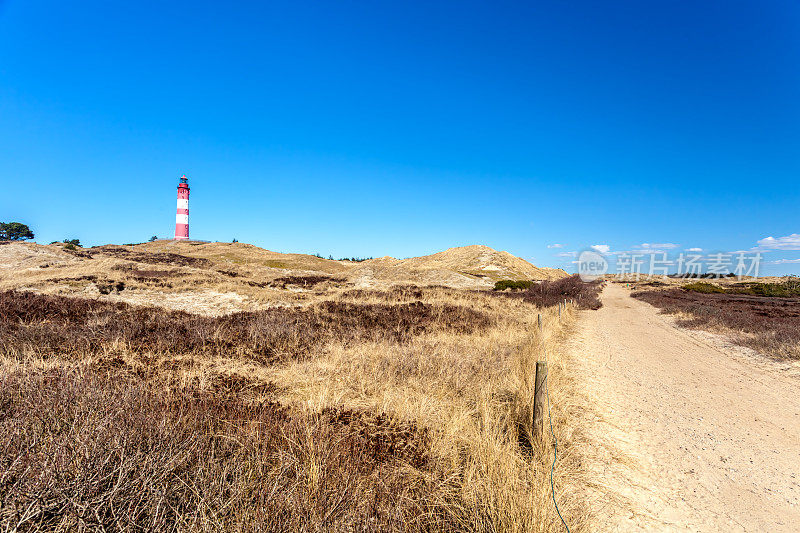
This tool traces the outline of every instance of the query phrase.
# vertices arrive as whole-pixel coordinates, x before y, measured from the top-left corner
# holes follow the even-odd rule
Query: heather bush
[[[213,395],[193,396],[177,390],[156,389],[128,374],[63,370],[15,372],[0,377],[0,526],[5,531],[142,530],[279,531],[344,530],[362,531],[435,530],[459,530],[455,505],[446,505],[453,493],[449,481],[432,469],[426,449],[426,433],[409,423],[401,424],[379,415],[330,409],[318,414],[304,414],[270,403],[247,405],[231,397]]]
[[[14,291],[0,292],[0,354],[18,358],[28,353],[46,357],[54,353],[76,357],[91,353],[102,353],[113,343],[121,343],[137,353],[199,354],[236,355],[266,363],[309,357],[314,348],[327,341],[385,340],[402,343],[425,331],[439,330],[465,333],[488,327],[492,322],[483,312],[455,305],[422,303],[374,304],[326,302],[307,308],[283,307],[251,312],[241,312],[219,317],[209,317],[158,308],[133,306],[125,304]]]
[[[337,283],[341,283],[345,282],[345,278],[341,278],[324,275],[308,275],[306,276],[288,276],[278,277],[269,284],[272,286],[285,289],[289,285],[299,286],[305,288],[310,288],[324,282]]]
[[[599,298],[599,294],[602,289],[602,281],[583,282],[578,275],[574,275],[553,281],[544,281],[532,284],[527,290],[508,292],[492,292],[505,297],[520,298],[539,307],[547,307],[556,305],[566,299],[571,300],[580,308],[596,310],[603,306]]]
[[[695,328],[722,328],[733,333],[736,342],[762,352],[781,357],[800,358],[800,298],[775,298],[743,294],[721,293],[704,293],[674,289],[660,291],[650,291],[634,292],[632,296],[647,302],[670,314],[682,313],[690,316],[680,320],[679,324]]]

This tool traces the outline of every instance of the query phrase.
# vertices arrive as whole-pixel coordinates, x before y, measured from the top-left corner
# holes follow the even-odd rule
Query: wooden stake
[[[542,332],[542,321],[541,314],[538,314],[538,323],[539,331]]]
[[[540,437],[543,433],[543,423],[545,404],[546,400],[545,393],[545,380],[547,376],[547,365],[546,361],[537,361],[536,365],[535,384],[533,408],[533,432],[535,436]]]

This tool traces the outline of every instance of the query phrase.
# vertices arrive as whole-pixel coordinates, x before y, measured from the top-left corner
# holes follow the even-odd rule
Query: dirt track
[[[681,329],[646,303],[630,298],[626,288],[611,283],[604,291],[602,310],[581,312],[574,341],[570,346],[584,371],[589,393],[597,405],[600,419],[591,429],[598,442],[592,468],[597,485],[592,489],[596,507],[600,509],[602,531],[800,531],[800,382],[796,366],[775,363],[733,347],[723,347],[713,336]]]

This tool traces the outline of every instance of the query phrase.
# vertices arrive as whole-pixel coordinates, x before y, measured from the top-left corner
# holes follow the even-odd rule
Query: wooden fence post
[[[546,400],[545,393],[545,381],[547,377],[547,365],[546,361],[537,361],[536,366],[535,383],[533,407],[533,432],[535,436],[541,438],[543,431],[543,423],[545,404]]]
[[[538,314],[538,325],[540,333],[542,332],[542,321],[541,314]]]

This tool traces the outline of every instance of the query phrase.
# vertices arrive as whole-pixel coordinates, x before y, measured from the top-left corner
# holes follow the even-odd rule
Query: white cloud
[[[591,246],[591,248],[601,253],[602,254],[607,254],[610,250],[610,246],[606,244],[596,244]]]
[[[800,234],[795,234],[790,235],[777,238],[771,236],[757,241],[757,246],[753,249],[764,250],[800,250]]]
[[[673,243],[643,243],[639,246],[643,250],[656,250],[673,249],[678,247],[678,245]]]
[[[558,257],[575,257],[577,256],[577,252],[571,251],[568,251],[564,252],[560,252],[555,255]]]
[[[694,247],[695,248],[690,248],[686,249],[686,251],[691,252],[702,252],[703,250],[702,248]]]
[[[547,248],[551,249],[554,248],[562,248],[565,246],[564,244],[557,243],[553,244],[547,245]]]
[[[800,258],[796,259],[782,259],[768,262],[768,264],[800,264]]]

